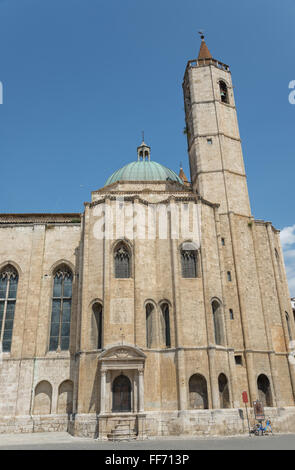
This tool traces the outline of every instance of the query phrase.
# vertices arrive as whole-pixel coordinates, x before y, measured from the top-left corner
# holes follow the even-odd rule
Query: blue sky
[[[113,171],[136,158],[136,149],[144,129],[147,143],[152,146],[152,158],[178,172],[180,160],[188,174],[187,145],[183,134],[184,122],[182,80],[187,60],[196,58],[199,48],[198,30],[205,30],[207,43],[213,56],[231,66],[252,209],[255,218],[272,221],[276,228],[294,230],[294,138],[295,106],[288,103],[289,82],[295,79],[294,0],[257,0],[240,1],[228,0],[48,0],[0,0],[0,77],[4,90],[4,101],[0,108],[1,192],[0,212],[78,212],[83,210],[83,202],[90,200],[90,191],[101,187]],[[286,258],[292,292],[295,297],[295,256]],[[295,254],[295,239],[285,247]]]

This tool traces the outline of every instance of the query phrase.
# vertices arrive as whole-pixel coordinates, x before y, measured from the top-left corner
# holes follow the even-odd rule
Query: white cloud
[[[283,228],[281,231],[280,236],[281,241],[283,249],[289,245],[295,245],[295,225],[292,226]]]
[[[284,255],[286,270],[291,297],[295,297],[295,225],[286,227],[281,230],[280,237]]]

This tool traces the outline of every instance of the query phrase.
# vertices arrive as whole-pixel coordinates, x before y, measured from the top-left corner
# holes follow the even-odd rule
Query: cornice
[[[80,224],[82,217],[82,213],[63,213],[57,214],[47,213],[34,213],[14,214],[8,213],[10,214],[0,214],[0,225],[17,224],[25,225],[36,224],[55,224],[53,223],[62,224]]]

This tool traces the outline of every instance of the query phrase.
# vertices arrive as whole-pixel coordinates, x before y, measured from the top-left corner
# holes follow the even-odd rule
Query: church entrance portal
[[[112,412],[131,412],[131,384],[129,379],[125,375],[120,375],[114,379],[112,390],[113,399],[113,403]]]

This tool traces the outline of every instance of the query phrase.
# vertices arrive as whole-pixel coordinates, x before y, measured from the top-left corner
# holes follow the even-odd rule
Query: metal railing
[[[188,61],[187,67],[197,66],[214,65],[221,69],[225,71],[230,71],[230,69],[228,65],[221,62],[215,59],[211,58],[207,58],[203,59],[196,59]]]

